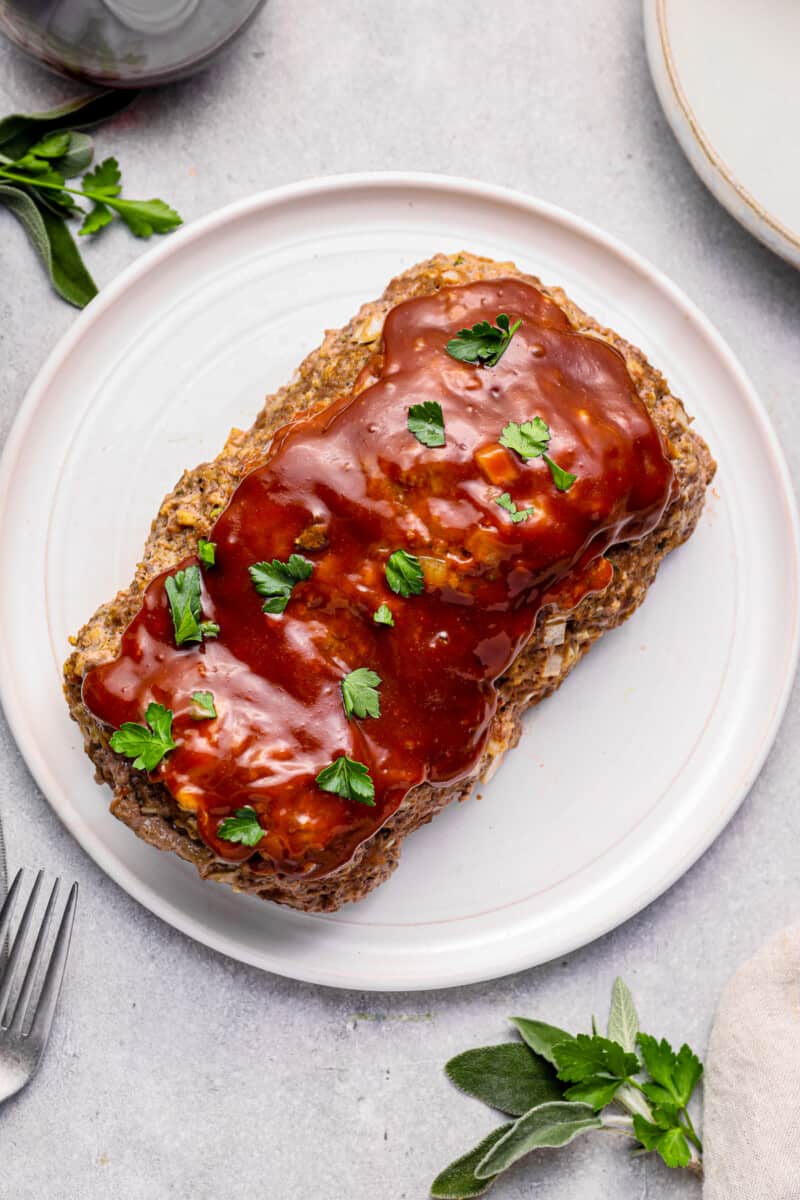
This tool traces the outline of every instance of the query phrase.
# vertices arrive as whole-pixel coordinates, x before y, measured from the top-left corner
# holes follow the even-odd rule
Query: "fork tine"
[[[44,916],[37,935],[34,947],[16,1005],[13,1016],[9,1013],[9,1026],[12,1033],[21,1034],[26,1013],[39,968],[44,958],[44,952],[47,935],[60,887],[60,879],[56,879],[51,891]]]
[[[34,911],[36,901],[41,884],[43,873],[40,869],[37,875],[32,888],[12,946],[11,952],[0,980],[0,1021],[6,1008],[15,977],[24,949],[27,934]]]
[[[17,872],[0,910],[0,955],[2,950],[14,910],[17,897],[25,871],[22,867]]]
[[[68,955],[79,886],[76,881],[71,887],[68,898],[59,926],[29,1036],[38,1041],[43,1049],[49,1034],[59,995]]]

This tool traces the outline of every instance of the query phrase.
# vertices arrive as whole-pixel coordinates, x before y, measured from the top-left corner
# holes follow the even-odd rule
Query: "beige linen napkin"
[[[722,993],[707,1052],[704,1088],[704,1200],[800,1200],[800,924],[780,932],[737,971]]]

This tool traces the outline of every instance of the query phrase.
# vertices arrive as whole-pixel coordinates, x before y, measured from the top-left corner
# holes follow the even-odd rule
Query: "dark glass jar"
[[[0,0],[0,31],[6,34],[19,48],[60,73],[103,87],[136,88],[176,80],[199,70],[234,42],[266,0]]]

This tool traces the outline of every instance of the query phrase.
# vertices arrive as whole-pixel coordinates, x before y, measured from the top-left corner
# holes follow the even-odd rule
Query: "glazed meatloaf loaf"
[[[306,358],[290,383],[268,399],[251,429],[233,431],[217,460],[187,471],[159,509],[132,585],[100,608],[77,636],[65,669],[65,693],[99,780],[113,789],[111,812],[147,842],[193,863],[202,877],[305,911],[332,911],[367,894],[393,872],[405,837],[491,774],[519,738],[522,713],[554,691],[599,636],[624,621],[642,601],[664,557],[688,538],[697,523],[715,464],[680,402],[639,350],[583,313],[563,292],[515,269],[466,253],[435,257],[406,271]]]

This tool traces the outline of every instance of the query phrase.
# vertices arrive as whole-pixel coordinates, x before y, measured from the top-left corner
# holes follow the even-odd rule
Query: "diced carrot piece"
[[[508,450],[498,443],[494,442],[482,447],[475,452],[474,458],[477,466],[489,483],[497,486],[513,484],[519,476],[519,468]]]

